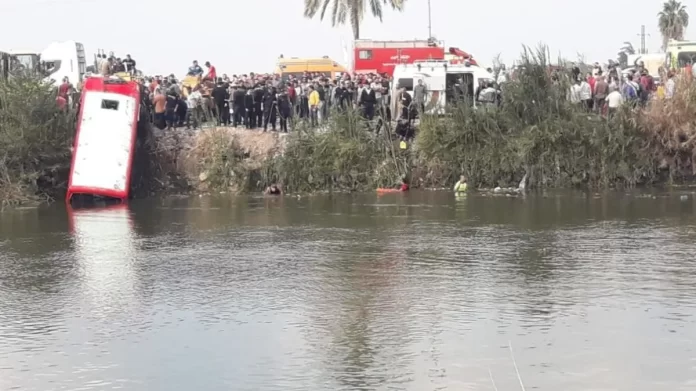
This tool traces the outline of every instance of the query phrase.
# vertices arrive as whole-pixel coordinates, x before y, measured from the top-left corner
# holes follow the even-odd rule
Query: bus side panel
[[[137,127],[139,107],[139,91],[136,83],[114,84],[105,84],[99,78],[89,78],[83,91],[80,117],[77,129],[67,196],[68,202],[74,194],[85,194],[110,197],[126,200],[129,194],[132,166],[137,136]]]

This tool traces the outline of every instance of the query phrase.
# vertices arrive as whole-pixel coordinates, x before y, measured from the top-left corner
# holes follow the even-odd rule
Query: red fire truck
[[[358,73],[376,73],[392,75],[396,64],[413,63],[419,60],[442,60],[447,59],[454,63],[461,63],[468,60],[472,65],[477,65],[471,55],[456,48],[450,48],[447,56],[443,42],[430,39],[428,40],[393,41],[358,40],[354,41],[354,71]]]

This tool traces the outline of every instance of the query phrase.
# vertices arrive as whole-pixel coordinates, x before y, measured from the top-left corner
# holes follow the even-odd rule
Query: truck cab
[[[52,43],[40,53],[35,53],[30,51],[14,50],[10,52],[9,71],[10,74],[24,73],[42,76],[45,82],[51,84],[59,84],[66,76],[73,85],[81,82],[86,72],[86,57],[83,45],[74,41],[68,41],[64,42],[56,42]]]
[[[64,42],[55,42],[50,44],[47,48],[42,51],[40,56],[44,71],[46,82],[59,84],[66,76],[71,84],[76,85],[82,81],[86,73],[87,61],[83,44],[73,41],[66,41]]]

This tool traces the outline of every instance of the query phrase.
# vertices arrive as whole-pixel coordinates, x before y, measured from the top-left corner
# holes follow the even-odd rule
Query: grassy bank
[[[693,180],[696,170],[696,86],[678,83],[676,96],[672,100],[652,102],[646,110],[621,109],[611,120],[586,112],[566,100],[568,80],[562,77],[560,83],[552,81],[543,52],[539,55],[524,54],[521,62],[525,70],[504,87],[502,107],[474,110],[466,106],[450,107],[450,115],[443,118],[424,116],[413,144],[403,151],[390,137],[391,129],[384,129],[379,135],[368,131],[358,112],[335,113],[321,130],[310,129],[300,124],[288,135],[229,129],[212,129],[156,133],[147,144],[149,183],[143,186],[149,193],[190,191],[201,192],[252,192],[261,190],[271,183],[280,183],[288,192],[345,191],[370,191],[377,187],[396,185],[404,175],[410,177],[413,185],[424,187],[450,187],[462,173],[468,176],[472,187],[515,186],[526,173],[529,188],[568,187],[599,188],[679,183]],[[57,173],[68,168],[74,115],[59,112],[55,105],[55,94],[35,80],[20,79],[0,84],[0,198],[3,206],[41,201],[64,193],[64,179]]]
[[[417,137],[419,152],[417,167],[426,170],[426,185],[433,186],[452,183],[460,173],[464,173],[478,186],[503,186],[516,185],[526,172],[529,177],[529,185],[536,188],[579,186],[595,188],[615,186],[630,186],[687,181],[693,179],[696,133],[696,87],[682,82],[677,87],[677,94],[672,100],[652,102],[648,109],[636,111],[625,108],[610,120],[586,112],[566,100],[567,82],[554,84],[546,68],[547,62],[544,56],[525,55],[522,60],[526,70],[520,74],[518,81],[508,84],[503,93],[505,105],[490,111],[457,107],[445,121],[426,117]]]
[[[28,78],[15,78],[8,81],[0,81],[0,206],[4,207],[23,204],[31,204],[52,199],[60,194],[65,187],[66,172],[70,162],[70,149],[74,126],[74,114],[62,112],[56,107],[56,93],[36,79]]]

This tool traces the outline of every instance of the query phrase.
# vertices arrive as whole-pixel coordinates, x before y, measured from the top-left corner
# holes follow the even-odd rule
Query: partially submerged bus
[[[98,77],[90,77],[84,82],[70,174],[66,202],[71,203],[75,195],[116,199],[122,204],[129,198],[133,163],[136,150],[140,112],[140,88],[137,82],[124,80],[117,77],[106,78]]]

